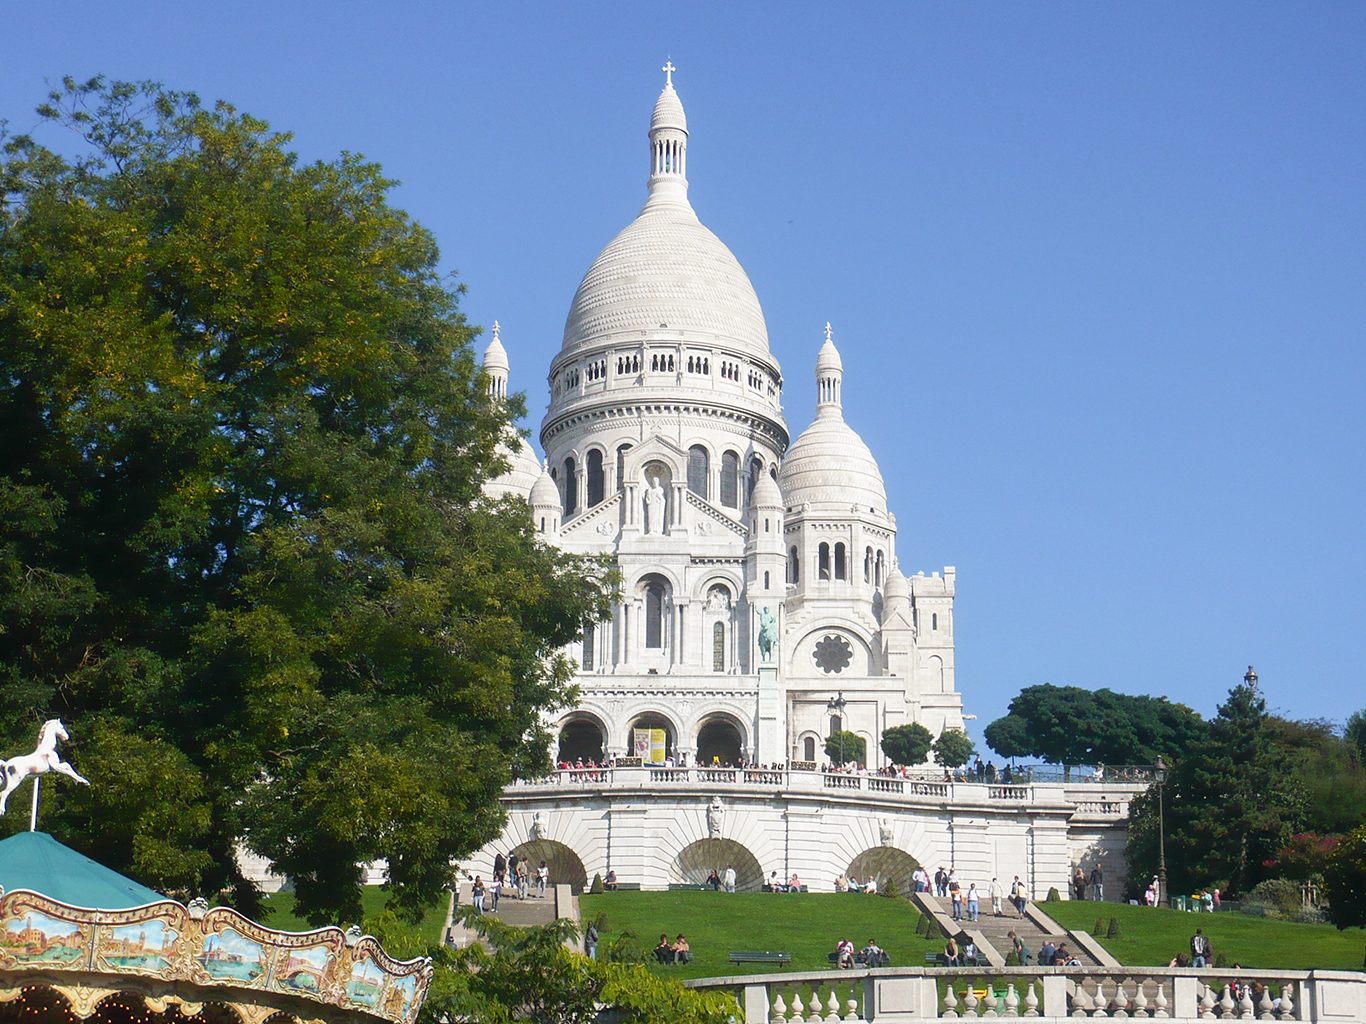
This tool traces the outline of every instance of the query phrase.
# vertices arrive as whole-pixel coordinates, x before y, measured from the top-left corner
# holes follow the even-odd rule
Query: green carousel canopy
[[[69,906],[115,910],[129,909],[167,900],[165,896],[124,876],[65,846],[45,832],[20,832],[0,842],[0,892],[24,889],[40,893]]]

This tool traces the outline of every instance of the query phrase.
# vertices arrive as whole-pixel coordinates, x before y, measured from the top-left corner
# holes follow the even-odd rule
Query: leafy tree
[[[1355,712],[1348,718],[1344,732],[1344,738],[1355,748],[1357,760],[1361,763],[1366,764],[1366,710]]]
[[[1366,770],[1351,742],[1340,734],[1333,723],[1325,720],[1293,721],[1269,715],[1267,723],[1272,742],[1285,751],[1289,759],[1289,770],[1302,792],[1304,800],[1303,815],[1298,827],[1308,831],[1332,835],[1349,831],[1366,818]]]
[[[933,744],[934,759],[938,764],[950,768],[957,768],[965,764],[976,752],[974,743],[962,729],[946,729]]]
[[[1010,704],[1008,715],[989,724],[983,734],[992,748],[1005,757],[1032,756],[1067,765],[1092,763],[1115,764],[1152,764],[1160,753],[1172,760],[1199,746],[1205,734],[1205,722],[1189,708],[1157,697],[1123,695],[1104,688],[1096,691],[1044,684],[1025,688]]]
[[[1019,715],[1009,714],[988,724],[984,730],[984,738],[991,748],[1003,757],[1013,759],[1030,755],[1032,751],[1028,730],[1028,722]]]
[[[557,651],[607,610],[605,567],[539,544],[524,506],[483,500],[480,483],[505,468],[496,448],[524,403],[488,399],[455,286],[439,279],[434,239],[389,202],[381,168],[354,155],[303,166],[265,122],[156,86],[67,80],[39,113],[85,140],[85,154],[70,162],[24,136],[5,138],[0,169],[0,569],[0,742],[26,750],[41,719],[61,716],[71,729],[74,760],[96,785],[45,789],[43,827],[119,869],[160,887],[212,894],[228,888],[240,909],[259,914],[256,891],[238,872],[233,849],[243,839],[295,880],[300,909],[313,922],[359,918],[359,863],[386,856],[394,906],[416,916],[450,880],[450,862],[499,834],[503,784],[549,765],[541,713],[573,701],[571,664]]]
[[[1366,824],[1363,824],[1344,837],[1329,859],[1324,872],[1325,888],[1328,899],[1328,917],[1341,931],[1349,927],[1366,926]]]
[[[910,723],[905,725],[889,728],[882,733],[881,744],[884,754],[895,764],[905,766],[924,764],[933,744],[934,738],[927,728],[919,723]]]
[[[866,743],[862,736],[850,731],[842,730],[833,732],[826,738],[824,748],[827,756],[832,763],[840,764],[852,762],[865,763],[866,757]]]

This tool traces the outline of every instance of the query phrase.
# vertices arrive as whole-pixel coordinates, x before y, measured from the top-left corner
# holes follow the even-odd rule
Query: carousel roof
[[[0,842],[0,887],[6,892],[23,889],[43,894],[58,902],[77,907],[106,910],[124,910],[164,901],[167,897],[98,863],[60,843],[47,833],[34,831],[18,833]]]

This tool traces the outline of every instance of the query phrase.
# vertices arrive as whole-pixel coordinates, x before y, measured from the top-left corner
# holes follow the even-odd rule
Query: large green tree
[[[258,908],[232,854],[242,839],[295,880],[301,908],[313,921],[359,917],[359,863],[385,857],[396,907],[415,914],[449,881],[449,863],[498,834],[502,785],[549,764],[539,713],[572,702],[571,665],[556,651],[606,610],[606,569],[539,544],[524,506],[483,500],[480,483],[503,467],[496,446],[523,404],[489,400],[454,284],[439,278],[433,237],[386,201],[391,185],[375,164],[353,155],[302,165],[284,135],[224,104],[206,110],[193,95],[99,80],[65,83],[39,111],[48,124],[74,129],[82,153],[67,160],[27,137],[5,138],[0,174],[0,591],[0,738],[6,751],[29,750],[40,720],[62,716],[72,733],[72,757],[93,786],[44,786],[43,827],[117,868],[161,888],[229,894],[248,913]]]
[[[1144,695],[1131,696],[1104,689],[1092,691],[1076,687],[1059,687],[1048,683],[1024,688],[1010,703],[1007,715],[990,723],[983,732],[990,746],[1005,758],[1029,756],[1067,765],[1090,764],[1152,764],[1158,756],[1178,757],[1197,746],[1204,738],[1206,727],[1200,716],[1184,705]]]
[[[889,728],[882,733],[881,744],[884,754],[895,764],[905,766],[919,765],[925,762],[934,742],[933,734],[922,724],[915,722]]]
[[[1277,725],[1267,713],[1264,699],[1254,690],[1242,684],[1233,688],[1209,725],[1208,740],[1174,765],[1162,787],[1166,850],[1171,893],[1218,885],[1231,895],[1244,893],[1272,874],[1276,856],[1303,822],[1306,796],[1289,749],[1277,741]],[[1132,803],[1128,858],[1131,891],[1157,872],[1159,837],[1156,786]]]

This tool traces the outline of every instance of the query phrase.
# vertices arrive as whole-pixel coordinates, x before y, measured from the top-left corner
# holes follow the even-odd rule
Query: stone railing
[[[911,1024],[929,1020],[1022,1017],[1057,1020],[1080,1017],[1152,1018],[1181,1022],[1221,1019],[1338,1022],[1366,1021],[1366,976],[1356,972],[1148,968],[1016,968],[892,968],[858,971],[829,971],[702,979],[685,982],[691,988],[733,991],[739,1000],[745,1024],[833,1024],[838,1021],[886,1021],[890,1024]]]
[[[1144,787],[1133,782],[1078,787],[1044,783],[1028,785],[987,784],[960,780],[944,781],[928,772],[894,776],[763,768],[631,766],[618,766],[561,769],[542,779],[521,781],[509,787],[505,794],[513,798],[576,789],[598,792],[651,789],[667,792],[687,790],[691,787],[725,787],[772,794],[776,789],[794,793],[808,792],[853,797],[864,793],[871,799],[895,802],[993,804],[1069,807],[1077,814],[1099,821],[1117,821],[1127,816],[1130,798]]]

